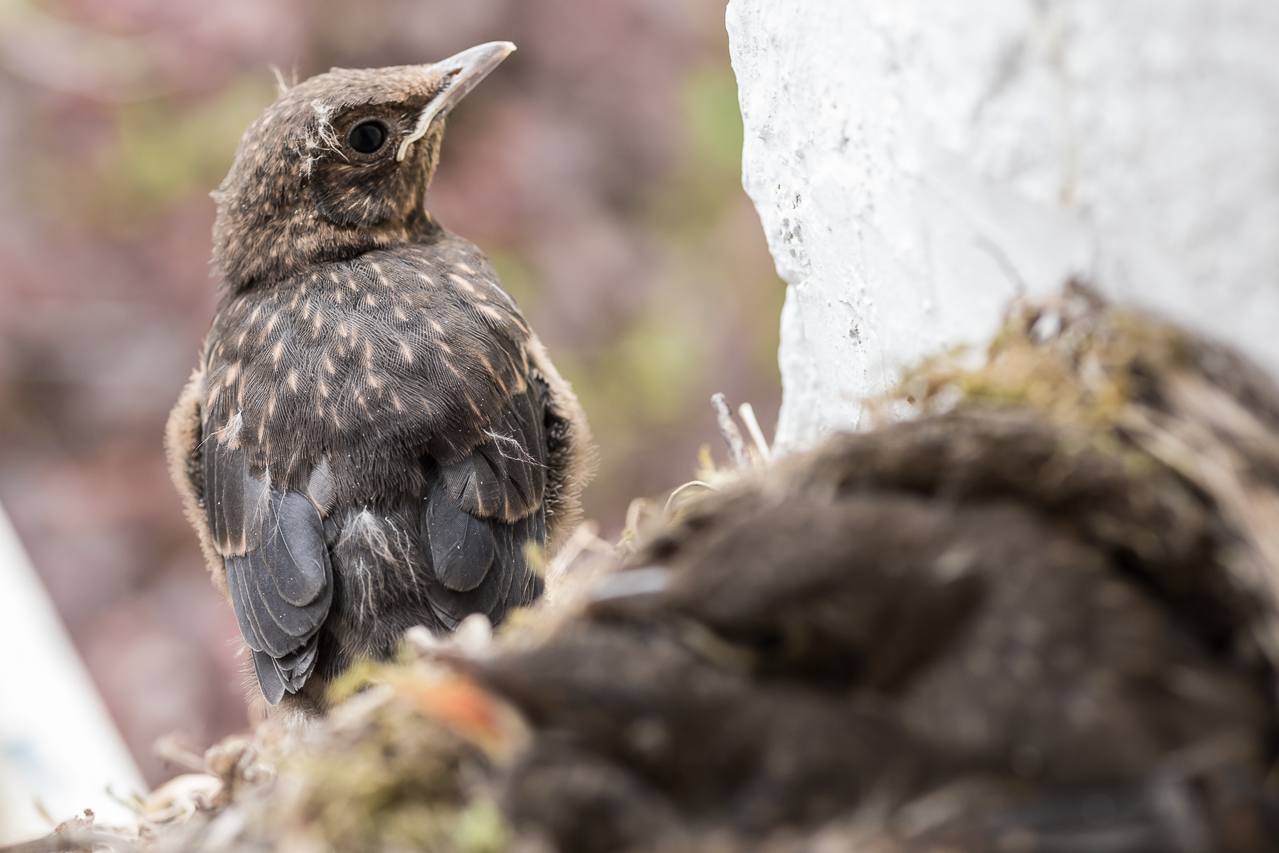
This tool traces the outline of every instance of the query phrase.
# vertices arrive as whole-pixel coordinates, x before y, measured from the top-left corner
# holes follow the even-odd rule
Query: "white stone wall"
[[[780,356],[785,396],[777,436],[782,448],[810,443],[831,429],[857,426],[861,398],[886,390],[903,367],[946,347],[987,339],[1008,300],[1017,292],[1042,293],[1079,274],[1116,299],[1139,303],[1238,346],[1279,375],[1279,3],[1264,0],[729,0],[727,22],[745,125],[744,182],[760,213],[779,272],[788,283]]]

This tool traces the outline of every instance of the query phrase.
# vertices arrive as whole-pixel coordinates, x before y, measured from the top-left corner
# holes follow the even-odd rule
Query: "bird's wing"
[[[214,545],[223,556],[229,592],[242,635],[251,650],[259,685],[268,703],[277,704],[286,692],[298,692],[314,668],[318,647],[318,633],[330,607],[333,591],[330,561],[319,511],[309,496],[298,491],[273,487],[250,473],[246,451],[226,432],[206,437],[203,460],[206,507]]]
[[[493,518],[510,523],[526,516],[541,507],[546,483],[546,439],[544,422],[548,390],[541,381],[533,380],[523,391],[511,396],[483,430],[483,440],[460,459],[440,466],[440,475],[448,498],[462,510],[478,518]]]
[[[490,424],[485,440],[456,462],[434,466],[428,475],[422,518],[434,574],[444,588],[431,598],[437,616],[445,625],[454,625],[468,613],[481,612],[497,623],[509,608],[531,603],[540,592],[540,579],[529,569],[525,547],[530,542],[540,546],[545,542],[545,505],[547,444],[544,423],[548,388],[535,378],[524,391],[511,397]]]

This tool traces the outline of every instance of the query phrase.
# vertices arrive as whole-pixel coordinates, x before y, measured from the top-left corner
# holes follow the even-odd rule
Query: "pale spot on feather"
[[[368,307],[375,308],[377,307],[378,303],[371,293],[366,293],[364,298],[364,302]]]
[[[407,316],[403,310],[397,305],[394,309],[394,315],[396,319],[402,322],[407,321]]]
[[[469,280],[455,273],[450,273],[450,278],[460,287],[471,295],[478,295],[476,290]]]
[[[476,305],[475,309],[491,319],[496,323],[502,324],[506,321],[506,317],[498,311],[487,305]]]
[[[291,390],[296,393],[298,389],[298,378],[296,370],[291,369],[287,378],[287,382]]]
[[[335,367],[328,353],[326,352],[323,357],[322,364],[325,371],[331,375],[335,374]]]
[[[490,361],[483,352],[478,350],[474,353],[485,369],[486,375],[492,377],[502,385],[503,391],[505,391],[505,386],[501,379],[499,372],[495,371]]]
[[[411,349],[405,341],[401,340],[399,343],[400,352],[407,364],[412,364],[414,361],[414,357]]]
[[[281,338],[274,346],[272,351],[273,365],[274,367],[278,368],[284,349],[284,342]]]
[[[277,393],[274,389],[271,393],[268,404],[268,418],[274,417],[273,416],[277,401]]]
[[[459,263],[455,266],[464,273],[472,276],[475,272],[473,268],[468,265],[464,263]]]
[[[391,393],[392,402],[394,407],[397,412],[402,412],[404,411],[400,400],[397,394],[393,390]]]

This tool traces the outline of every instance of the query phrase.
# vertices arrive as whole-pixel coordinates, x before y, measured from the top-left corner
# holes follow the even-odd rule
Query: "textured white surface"
[[[831,429],[857,425],[861,398],[886,390],[903,367],[950,346],[987,339],[1014,293],[1044,293],[1076,274],[1116,299],[1141,304],[1218,338],[1230,341],[1279,374],[1279,4],[1265,0],[834,0],[729,0],[727,22],[745,125],[744,184],[757,205],[779,273],[788,282],[780,356],[785,393],[777,440],[783,448],[812,442]]]
[[[99,825],[126,826],[134,824],[133,814],[108,794],[108,787],[117,798],[146,793],[145,784],[93,685],[4,512],[0,506],[0,845],[48,833],[53,829],[36,808],[37,802],[54,820],[65,820],[90,807]]]

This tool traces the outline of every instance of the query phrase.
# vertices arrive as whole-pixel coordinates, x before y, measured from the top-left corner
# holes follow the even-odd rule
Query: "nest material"
[[[551,566],[552,604],[525,614],[489,648],[464,635],[450,648],[425,648],[404,664],[353,674],[342,690],[364,685],[297,744],[258,740],[212,755],[219,788],[184,811],[167,804],[135,845],[158,850],[563,850],[1170,851],[1260,851],[1279,847],[1274,776],[1279,641],[1279,394],[1263,374],[1227,349],[1073,287],[1048,306],[1017,306],[978,368],[960,354],[924,365],[877,409],[911,416],[779,461],[671,509],[669,523],[616,556],[621,572]]]

